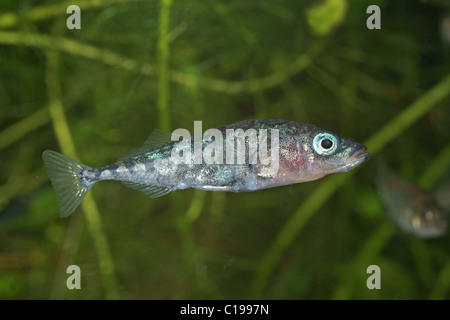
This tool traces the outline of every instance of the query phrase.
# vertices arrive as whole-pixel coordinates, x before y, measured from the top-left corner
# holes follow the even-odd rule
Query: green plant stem
[[[174,208],[178,211],[177,226],[183,245],[185,253],[185,259],[192,268],[196,285],[202,295],[214,296],[212,292],[218,291],[208,277],[204,262],[204,258],[200,248],[196,244],[196,240],[192,228],[192,224],[199,216],[204,204],[206,192],[196,189],[190,205],[185,214],[181,212],[184,209],[174,203]],[[170,87],[169,86],[169,62],[170,58],[169,43],[169,20],[172,0],[160,0],[161,5],[159,16],[158,62],[158,98],[159,124],[162,129],[168,131],[170,127],[171,120],[169,106]]]
[[[66,15],[66,9],[71,5],[75,5],[79,6],[81,10],[85,10],[89,9],[102,7],[114,4],[115,3],[122,3],[134,1],[144,1],[142,0],[80,0],[74,1],[70,0],[61,3],[36,7],[24,13],[20,14],[13,12],[7,12],[0,15],[0,28],[9,28],[17,26],[22,21],[29,23],[43,20],[49,18]]]
[[[173,70],[168,72],[168,76],[170,80],[186,86],[195,88],[199,86],[209,90],[231,94],[235,94],[244,92],[251,93],[270,88],[279,85],[285,81],[308,67],[316,56],[317,56],[324,50],[324,45],[321,41],[311,47],[306,53],[302,54],[284,69],[268,75],[259,78],[237,81],[230,81],[205,77],[199,77],[192,74],[188,74]],[[62,38],[57,38],[39,34],[26,34],[14,32],[0,32],[0,43],[7,45],[24,45],[55,49],[70,54],[90,59],[96,60],[109,65],[126,70],[141,73],[146,76],[153,77],[158,75],[158,71],[156,67],[147,63],[139,63],[135,60],[120,55],[108,50]]]
[[[40,127],[49,121],[49,114],[48,107],[44,107],[31,114],[25,118],[17,122],[0,132],[0,150],[10,145],[16,141],[20,140],[24,135]]]
[[[157,105],[159,113],[159,122],[162,130],[170,131],[170,112],[168,107],[169,93],[169,35],[170,15],[172,0],[161,0],[160,3],[159,22],[158,29],[159,34],[158,43],[158,69],[159,73],[158,80],[158,100]]]
[[[49,99],[49,110],[57,139],[63,153],[74,159],[78,159],[73,141],[65,115],[61,100],[61,92],[60,83],[58,77],[59,53],[53,50],[46,51],[47,57],[47,63],[46,82]],[[106,237],[103,231],[100,215],[97,209],[96,204],[91,194],[88,193],[81,205],[85,214],[90,232],[93,238],[99,259],[99,265],[106,293],[106,297],[110,299],[118,299],[118,295],[117,286],[114,273],[114,267]]]
[[[450,166],[450,144],[448,144],[444,150],[439,154],[427,168],[425,172],[421,176],[418,181],[418,183],[422,188],[426,189],[430,189],[437,183],[439,178],[443,176],[448,170]]]
[[[429,297],[430,300],[444,299],[446,291],[447,291],[450,286],[450,261],[447,262],[447,263],[441,271],[438,276],[435,282],[434,288]]]
[[[186,218],[189,223],[192,223],[196,221],[200,215],[202,208],[203,208],[207,192],[202,190],[195,190],[194,195],[192,199],[191,204],[186,213]]]

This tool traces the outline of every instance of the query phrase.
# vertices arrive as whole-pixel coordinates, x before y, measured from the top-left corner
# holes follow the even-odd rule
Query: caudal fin
[[[43,154],[43,160],[52,184],[56,193],[58,205],[60,209],[60,217],[68,217],[79,205],[91,187],[93,185],[85,186],[81,180],[83,170],[91,168],[54,151],[46,150]]]

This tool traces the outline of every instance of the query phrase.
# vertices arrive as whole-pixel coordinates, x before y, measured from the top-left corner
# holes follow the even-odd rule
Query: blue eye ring
[[[326,156],[328,155],[332,155],[337,150],[338,146],[338,140],[336,136],[330,133],[326,132],[322,132],[317,134],[314,138],[312,145],[313,149],[317,154]]]

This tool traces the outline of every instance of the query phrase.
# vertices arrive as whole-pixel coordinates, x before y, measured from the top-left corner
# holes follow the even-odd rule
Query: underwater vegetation
[[[267,0],[230,1],[122,0],[75,1],[81,11],[81,29],[67,29],[69,1],[4,0],[0,7],[0,298],[7,299],[450,299],[449,234],[426,240],[404,232],[391,221],[376,186],[376,157],[381,157],[400,176],[430,192],[450,184],[450,50],[447,33],[450,4],[442,0],[385,1],[329,0],[325,1]],[[249,119],[280,119],[314,124],[365,145],[372,158],[348,172],[334,174],[309,182],[239,193],[185,189],[155,199],[107,180],[92,189],[71,216],[61,220],[55,194],[42,160],[42,152],[53,149],[78,162],[97,167],[116,162],[118,157],[139,146],[154,128],[170,132],[180,127],[192,131],[193,122],[201,119],[204,128],[215,128]],[[69,290],[66,285],[68,266],[77,265],[81,273],[81,289]],[[368,5],[378,5],[381,11],[381,29],[367,29]],[[366,282],[370,265],[380,266],[381,289],[368,289]]]

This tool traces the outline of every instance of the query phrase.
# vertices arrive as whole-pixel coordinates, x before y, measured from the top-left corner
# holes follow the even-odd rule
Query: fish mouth
[[[370,157],[370,153],[366,152],[367,148],[367,147],[363,145],[359,145],[361,146],[357,148],[349,155],[348,161],[347,159],[348,164],[343,168],[343,171],[346,172],[354,168],[359,165]]]

